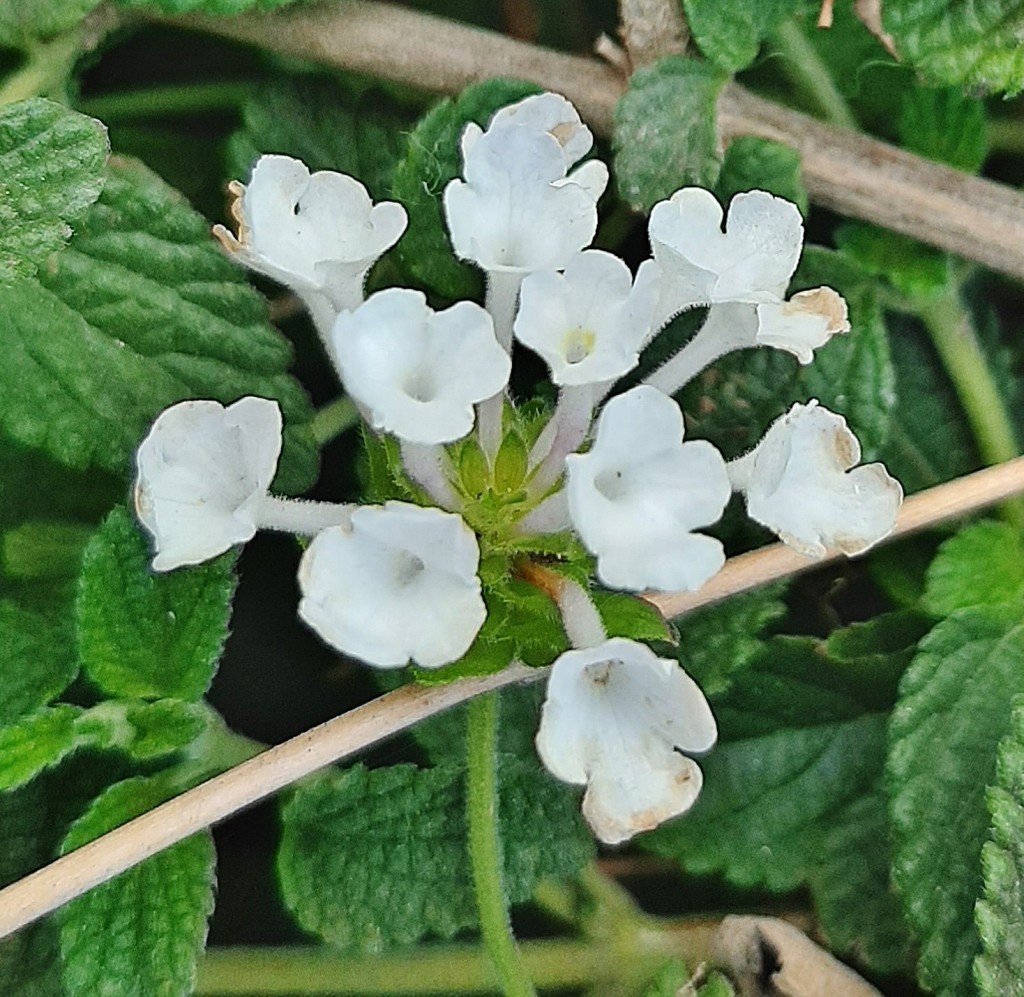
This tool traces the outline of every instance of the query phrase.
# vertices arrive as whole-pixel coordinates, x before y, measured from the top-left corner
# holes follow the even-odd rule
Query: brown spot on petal
[[[837,426],[832,430],[832,445],[837,459],[845,470],[854,466],[860,458],[859,446],[856,439],[845,425]]]
[[[568,121],[557,124],[549,130],[551,135],[564,147],[572,137],[577,127],[573,122]]]
[[[845,299],[830,287],[820,287],[815,289],[800,292],[784,303],[782,308],[783,314],[788,316],[805,314],[820,316],[826,320],[828,336],[848,332],[850,328],[847,305]]]

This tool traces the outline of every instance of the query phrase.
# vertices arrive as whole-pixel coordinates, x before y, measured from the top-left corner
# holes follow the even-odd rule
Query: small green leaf
[[[112,162],[101,198],[81,217],[70,244],[34,279],[20,279],[0,289],[0,344],[6,361],[0,366],[0,425],[19,443],[42,450],[64,465],[78,469],[99,466],[123,475],[130,469],[134,451],[156,415],[166,406],[188,397],[216,398],[227,403],[247,393],[279,399],[286,418],[285,443],[275,487],[285,491],[306,489],[316,474],[317,450],[306,425],[312,413],[303,391],[285,373],[291,358],[290,346],[266,323],[265,303],[246,285],[242,271],[224,258],[209,235],[207,225],[172,190],[138,164]]]
[[[800,153],[780,143],[754,137],[744,136],[733,140],[728,146],[715,189],[718,198],[726,206],[736,193],[759,189],[767,191],[795,203],[804,216],[809,210],[809,199],[802,177]]]
[[[81,742],[74,723],[82,711],[78,706],[62,705],[52,708],[43,708],[0,730],[0,791],[7,791],[21,787],[46,768],[56,765],[78,747]]]
[[[52,604],[48,611],[26,609],[4,598],[0,603],[0,724],[6,724],[49,703],[68,687],[78,674],[79,666],[71,640],[71,626],[69,605]]]
[[[995,781],[997,745],[1011,729],[1011,703],[1024,689],[1024,625],[1020,621],[1020,606],[1000,609],[981,607],[959,610],[937,626],[926,639],[900,685],[900,697],[892,717],[887,772],[894,851],[893,877],[904,899],[908,919],[920,935],[921,951],[918,974],[922,987],[946,997],[970,993],[972,965],[981,947],[973,912],[983,888],[981,856],[990,821],[985,799],[986,787]]]
[[[928,572],[923,606],[935,616],[947,616],[959,609],[974,606],[996,607],[1006,603],[1019,603],[1024,596],[1024,544],[1018,532],[1007,524],[994,521],[985,521],[967,527],[942,545]]]
[[[0,111],[0,250],[0,281],[34,274],[47,257],[65,243],[72,232],[68,222],[77,218],[99,195],[104,183],[104,165],[108,149],[105,128],[97,121],[40,97],[12,104]],[[9,30],[4,19],[11,17],[10,0],[0,6],[0,38]]]
[[[456,259],[453,255],[443,214],[442,195],[447,184],[461,174],[460,139],[466,124],[472,121],[485,127],[494,113],[502,107],[539,91],[535,85],[519,81],[496,78],[467,88],[458,98],[445,100],[424,117],[408,137],[407,151],[394,172],[392,194],[406,207],[409,217],[408,228],[396,249],[404,268],[414,279],[447,298],[480,298],[483,279],[476,269]]]
[[[505,435],[495,456],[493,475],[493,487],[496,494],[504,496],[512,494],[521,488],[525,479],[528,465],[528,452],[525,444],[519,433],[513,430]]]
[[[987,156],[988,148],[985,106],[979,98],[967,96],[961,88],[931,89],[916,86],[904,95],[900,119],[900,133],[903,145],[907,150],[971,173],[977,173]]]
[[[928,298],[937,295],[949,286],[951,278],[950,259],[948,255],[906,236],[864,223],[848,222],[838,228],[835,238],[840,250],[868,272],[890,283],[899,291],[912,298]]]
[[[792,15],[797,5],[797,0],[684,0],[684,7],[689,28],[702,53],[716,64],[729,71],[736,72],[747,67],[755,60],[762,42],[785,20]]]
[[[476,924],[475,901],[467,873],[464,766],[454,765],[425,769],[402,765],[369,771],[358,765],[346,771],[326,773],[297,790],[286,806],[278,869],[286,904],[304,929],[341,948],[358,951],[380,951],[433,935],[447,938]],[[593,845],[578,816],[575,799],[559,785],[513,756],[499,757],[499,818],[508,894],[512,904],[527,900],[541,877],[575,874],[593,855]]]
[[[76,733],[96,747],[123,752],[135,761],[149,761],[176,753],[199,737],[207,728],[210,714],[206,708],[197,704],[168,699],[149,702],[107,700],[91,708],[80,715],[75,724]]]
[[[595,591],[591,595],[608,635],[642,641],[663,641],[670,640],[672,636],[670,629],[660,611],[647,601],[637,596],[619,592]]]
[[[1024,703],[1017,699],[1010,730],[1000,743],[997,754],[995,783],[988,789],[987,803],[992,822],[990,836],[983,847],[981,854],[984,892],[974,912],[983,948],[974,965],[975,978],[983,997],[1001,997],[1017,992],[1024,977],[1024,933],[1020,931],[1021,913],[1024,908]]]
[[[84,673],[110,696],[199,700],[211,683],[226,635],[235,581],[233,570],[234,556],[231,552],[203,565],[157,576],[148,569],[149,552],[139,528],[124,509],[114,509],[89,545],[84,556],[77,610],[79,645]]]
[[[939,0],[887,0],[883,6],[883,22],[885,30],[892,35],[901,58],[911,63],[929,83],[962,86],[989,91],[1003,91],[1012,97],[1024,87],[1024,49],[1020,44],[1021,27],[1024,22],[1024,4],[1019,0],[986,0],[982,3],[962,4]]]
[[[671,55],[630,76],[629,88],[616,107],[613,140],[615,171],[620,196],[635,210],[646,212],[656,203],[687,185],[712,186],[719,175],[715,107],[719,93],[729,77],[711,64]]]
[[[66,905],[58,914],[64,983],[68,993],[103,995],[141,994],[167,996],[191,993],[195,983],[196,965],[203,948],[214,897],[214,848],[209,830],[182,841]],[[164,802],[180,789],[171,775],[131,778],[108,788],[72,827],[62,845],[65,854]]]
[[[412,115],[378,92],[337,77],[301,77],[278,78],[258,86],[242,105],[242,128],[228,140],[228,174],[245,182],[257,157],[263,154],[285,154],[302,160],[311,171],[328,170],[340,171],[361,180],[376,201],[389,197],[393,171],[405,149],[405,136],[412,124]]]

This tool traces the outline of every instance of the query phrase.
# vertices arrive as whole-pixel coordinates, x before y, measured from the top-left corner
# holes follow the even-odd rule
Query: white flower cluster
[[[470,495],[456,460],[469,435],[489,474],[509,435],[524,431],[508,390],[513,340],[542,357],[559,392],[553,415],[523,442],[523,480],[500,525],[518,537],[573,531],[594,556],[602,585],[631,591],[697,589],[725,563],[722,544],[699,531],[717,521],[734,491],[744,494],[749,514],[807,557],[864,551],[891,531],[903,494],[880,464],[858,467],[859,445],[842,418],[810,400],[782,415],[752,452],[729,464],[709,442],[684,442],[684,418],[671,396],[716,358],[735,349],[764,346],[790,351],[803,364],[833,335],[849,330],[844,299],[828,287],[784,297],[802,248],[802,221],[794,205],[759,190],[734,197],[725,220],[719,202],[705,189],[685,188],[654,208],[648,225],[653,254],[634,275],[620,258],[588,247],[597,228],[597,202],[609,180],[605,164],[590,158],[592,136],[568,100],[547,92],[498,111],[485,130],[471,123],[461,137],[462,175],[444,189],[444,208],[454,251],[487,273],[486,307],[466,301],[436,313],[420,292],[394,287],[363,298],[367,270],[403,233],[407,216],[397,203],[374,204],[356,179],[333,173],[310,173],[302,163],[280,155],[260,158],[247,186],[233,185],[237,237],[219,226],[214,232],[237,261],[290,287],[305,302],[345,388],[372,429],[398,439],[404,474],[434,506],[397,501],[359,507],[288,501],[268,494],[281,445],[281,416],[274,402],[247,397],[226,408],[213,401],[186,401],[163,412],[138,452],[138,517],[155,538],[157,571],[201,562],[269,527],[312,536],[300,567],[301,617],[332,646],[378,667],[440,667],[467,653],[487,614],[478,569],[486,530],[472,520]],[[702,773],[690,756],[712,748],[716,725],[702,692],[680,667],[632,640],[608,636],[586,591],[566,578],[553,592],[573,647],[554,662],[536,745],[552,774],[587,787],[583,813],[603,842],[619,842],[689,808],[699,792]],[[696,306],[710,307],[703,329],[642,384],[602,402],[671,317]]]

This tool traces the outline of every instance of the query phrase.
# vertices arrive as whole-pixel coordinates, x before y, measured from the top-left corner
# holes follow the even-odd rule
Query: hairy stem
[[[360,416],[357,408],[350,398],[343,396],[317,410],[310,424],[310,430],[318,446],[323,447],[346,432],[358,423]]]
[[[499,700],[495,693],[476,698],[470,705],[467,726],[467,799],[468,849],[483,941],[506,997],[535,997],[535,992],[512,933],[507,894],[504,885],[502,849],[498,825],[497,746]]]

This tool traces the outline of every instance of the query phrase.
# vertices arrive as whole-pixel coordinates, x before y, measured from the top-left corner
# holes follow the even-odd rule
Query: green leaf
[[[205,831],[184,840],[71,902],[58,913],[66,992],[114,997],[125,994],[175,995],[193,992],[197,961],[202,951],[214,900],[214,850],[211,832]],[[166,774],[128,779],[108,788],[70,830],[62,845],[65,854],[158,805],[179,791],[172,776]]]
[[[981,854],[990,824],[984,793],[996,776],[996,755],[999,742],[1011,729],[1011,703],[1024,689],[1024,625],[1020,621],[1020,609],[976,607],[957,611],[933,630],[901,682],[899,701],[892,717],[887,772],[894,850],[893,878],[902,894],[909,920],[920,935],[921,951],[918,974],[922,987],[946,997],[970,992],[972,965],[981,945],[972,913],[983,888]]]
[[[335,77],[305,77],[276,79],[258,86],[242,106],[242,128],[229,139],[227,154],[229,175],[246,182],[256,158],[263,154],[285,154],[302,160],[311,170],[333,170],[355,176],[366,186],[375,201],[390,196],[392,174],[405,149],[405,134],[412,125],[412,115],[386,98],[383,94]]]
[[[915,87],[905,93],[900,118],[900,133],[903,145],[907,150],[971,173],[978,173],[988,153],[988,145],[985,108],[982,100],[966,95],[961,88],[933,89]]]
[[[317,454],[306,424],[312,413],[302,390],[285,373],[291,357],[290,346],[266,324],[265,303],[248,287],[240,270],[223,257],[208,234],[207,223],[162,182],[138,164],[113,162],[101,198],[81,218],[71,241],[34,280],[22,279],[0,289],[0,341],[6,361],[0,366],[0,425],[19,443],[42,450],[64,465],[78,469],[99,466],[125,475],[131,465],[133,453],[155,416],[166,406],[188,397],[216,398],[227,403],[246,393],[278,398],[286,417],[285,444],[275,485],[278,490],[304,490],[315,477]]]
[[[9,578],[24,580],[44,578],[69,578],[77,575],[83,551],[93,531],[93,526],[80,523],[52,520],[30,520],[0,535],[0,568]]]
[[[883,7],[884,29],[892,35],[901,58],[911,63],[929,84],[958,85],[988,91],[1004,91],[1011,97],[1024,88],[1024,51],[1019,42],[1024,22],[1024,4],[1019,0],[983,0],[970,4],[951,3],[946,0],[887,0]]]
[[[108,149],[105,128],[97,121],[39,97],[12,104],[0,111],[0,231],[0,281],[8,281],[15,276],[32,276],[52,252],[60,249],[71,235],[71,222],[99,197],[104,181],[104,165]],[[9,28],[3,21],[13,15],[0,4],[0,38]]]
[[[467,873],[464,766],[450,765],[427,769],[399,765],[370,771],[361,766],[327,773],[299,788],[285,807],[278,867],[284,900],[302,927],[344,950],[375,951],[412,943],[429,934],[447,938],[476,924],[475,901]],[[582,828],[573,795],[516,757],[502,755],[499,762],[499,817],[507,887],[511,903],[526,901],[541,877],[572,875],[594,855],[590,835]]]
[[[623,637],[641,641],[663,641],[671,639],[671,632],[662,614],[652,604],[637,596],[619,592],[597,591],[590,593],[609,637]]]
[[[906,236],[864,223],[848,222],[837,229],[835,239],[841,251],[869,273],[889,282],[902,293],[913,298],[928,298],[940,293],[949,286],[951,278],[949,255]]]
[[[631,74],[628,89],[616,105],[613,141],[615,174],[620,196],[635,210],[646,212],[656,203],[687,185],[712,186],[719,175],[715,110],[717,96],[729,77],[711,64],[671,55]]]
[[[781,598],[785,585],[764,586],[749,593],[733,597],[717,605],[706,607],[675,621],[679,641],[673,651],[683,667],[699,684],[708,697],[717,697],[725,693],[751,662],[763,644],[763,631],[783,616],[787,610]]]
[[[727,148],[715,189],[717,195],[722,204],[727,204],[735,194],[757,189],[766,190],[795,204],[805,216],[809,209],[809,199],[802,177],[800,153],[780,143],[754,137],[744,136],[733,140]]]
[[[689,28],[702,53],[709,59],[724,69],[734,72],[744,69],[754,61],[762,43],[775,28],[792,15],[797,5],[797,0],[684,0],[684,7]]]
[[[45,612],[23,608],[10,600],[0,600],[0,725],[5,725],[53,700],[73,682],[79,671],[79,665],[72,645],[70,619],[61,618],[71,608],[57,604],[54,611]]]
[[[997,754],[995,783],[988,788],[987,803],[992,822],[990,836],[983,847],[981,856],[984,892],[974,912],[983,948],[974,965],[975,978],[983,997],[1001,997],[1017,992],[1024,977],[1024,934],[1020,931],[1021,913],[1024,908],[1024,705],[1019,698],[1015,705],[1010,730],[1000,743]]]
[[[83,18],[99,4],[102,0],[0,0],[0,45],[30,50],[39,42],[65,32],[79,24]]]
[[[1006,603],[1019,603],[1024,596],[1024,543],[1018,532],[1006,523],[986,521],[968,526],[942,545],[927,574],[927,584],[923,602],[926,609],[936,616],[947,616],[959,609],[974,606],[997,607]]]
[[[114,509],[85,551],[77,607],[78,636],[82,667],[91,680],[110,696],[196,700],[205,693],[214,675],[226,634],[235,582],[233,570],[234,554],[230,552],[213,561],[182,571],[154,575],[150,570],[148,548],[139,528],[123,508]]]
[[[480,298],[483,278],[476,269],[456,259],[453,254],[443,214],[442,195],[447,184],[461,174],[460,139],[466,124],[473,121],[484,127],[498,109],[539,91],[535,85],[520,81],[496,78],[467,88],[458,98],[444,100],[422,119],[408,137],[407,151],[393,174],[392,194],[405,206],[409,216],[408,228],[396,248],[403,267],[414,280],[447,298]]]
[[[0,730],[0,791],[15,789],[25,784],[46,768],[56,765],[81,745],[75,722],[82,712],[79,707],[61,705],[54,708],[43,708]]]

